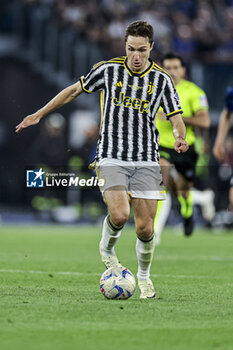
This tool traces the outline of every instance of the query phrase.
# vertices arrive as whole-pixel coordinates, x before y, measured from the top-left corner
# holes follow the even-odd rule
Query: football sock
[[[195,189],[192,191],[193,195],[193,204],[196,205],[200,205],[202,213],[203,216],[205,220],[210,221],[212,220],[215,214],[214,196],[214,192],[212,190],[208,190],[200,191],[196,189]]]
[[[110,215],[108,215],[105,219],[103,225],[102,233],[102,237],[100,242],[100,246],[101,252],[104,256],[114,255],[114,247],[117,241],[121,234],[123,227],[124,226],[119,227],[115,225],[111,219]]]
[[[181,206],[181,210],[180,212],[183,218],[188,218],[192,216],[193,212],[193,206],[192,193],[190,190],[188,198],[186,200],[183,196],[179,195],[178,194],[177,198]]]
[[[152,261],[155,245],[155,239],[154,234],[150,239],[146,241],[141,239],[142,238],[137,237],[136,246],[136,251],[138,263],[138,269],[137,276],[138,280],[145,280],[149,279],[150,275],[150,269]]]
[[[171,198],[171,194],[167,193],[166,194],[166,200],[162,201],[158,201],[157,211],[156,214],[154,222],[154,228],[156,245],[158,245],[160,243],[162,232],[166,223],[168,217],[171,209],[172,200]]]

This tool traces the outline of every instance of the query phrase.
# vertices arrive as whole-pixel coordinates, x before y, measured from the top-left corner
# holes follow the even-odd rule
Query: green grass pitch
[[[177,350],[217,349],[228,350],[233,349],[233,234],[225,232],[220,235],[211,234],[209,230],[197,230],[191,238],[176,235],[167,228],[163,236],[162,244],[156,250],[151,272],[157,293],[157,299],[140,301],[138,288],[131,299],[124,301],[112,301],[104,298],[99,289],[99,280],[104,268],[99,258],[98,247],[101,228],[93,226],[76,227],[56,226],[23,227],[1,226],[0,232],[0,350],[10,349],[87,350],[123,349],[134,350],[140,349]],[[135,274],[137,270],[135,247],[136,240],[133,228],[127,226],[116,248],[122,264],[126,266]]]

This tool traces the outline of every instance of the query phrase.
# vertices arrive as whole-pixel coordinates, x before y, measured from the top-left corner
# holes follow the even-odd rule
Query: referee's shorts
[[[193,181],[195,178],[195,172],[196,164],[198,159],[198,155],[193,145],[190,145],[188,151],[187,151],[183,153],[178,153],[173,149],[168,148],[161,146],[159,146],[159,150],[160,158],[164,158],[165,159],[170,163],[174,165],[178,173],[181,173],[185,179],[189,181]]]

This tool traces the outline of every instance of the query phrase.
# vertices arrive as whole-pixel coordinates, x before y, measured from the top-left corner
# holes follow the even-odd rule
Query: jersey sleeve
[[[198,110],[208,110],[208,102],[207,97],[204,91],[198,87],[194,88],[192,94],[190,101],[192,107],[192,111],[194,115]]]
[[[166,115],[167,119],[179,113],[183,113],[181,107],[179,98],[178,94],[170,77],[168,75],[166,78],[166,83],[164,89],[164,90],[161,101],[161,106],[163,109]]]
[[[100,62],[93,66],[93,67],[89,73],[85,76],[81,76],[80,80],[83,91],[87,93],[92,93],[96,91],[101,90],[104,88],[104,80],[105,62]]]

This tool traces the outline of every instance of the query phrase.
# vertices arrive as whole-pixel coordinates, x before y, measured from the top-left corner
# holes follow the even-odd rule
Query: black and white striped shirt
[[[85,92],[90,93],[100,90],[101,119],[100,134],[97,147],[96,160],[107,158],[114,158],[127,161],[159,161],[158,146],[159,148],[159,135],[155,125],[155,118],[157,110],[161,105],[168,118],[182,112],[178,96],[171,78],[166,72],[152,61],[149,67],[142,73],[136,73],[131,71],[126,62],[127,57],[120,57],[97,63],[87,75],[80,78],[82,88]]]

